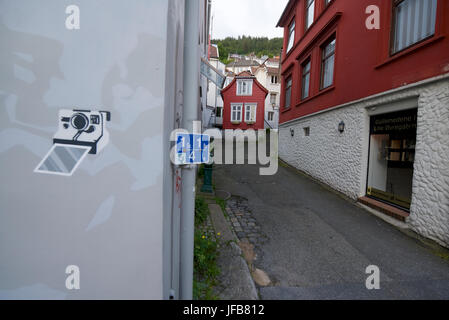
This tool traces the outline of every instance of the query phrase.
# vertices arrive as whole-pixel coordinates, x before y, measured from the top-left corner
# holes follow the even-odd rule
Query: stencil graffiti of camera
[[[87,154],[97,154],[106,146],[109,141],[109,134],[106,127],[106,123],[111,119],[110,112],[106,111],[74,110],[60,109],[59,114],[58,130],[53,138],[53,145],[33,172],[67,176],[71,176],[76,170]]]

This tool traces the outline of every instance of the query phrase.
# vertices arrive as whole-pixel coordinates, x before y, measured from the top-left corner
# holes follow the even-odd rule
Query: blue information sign
[[[198,134],[177,133],[176,138],[176,164],[180,165],[187,164],[194,164],[209,163],[209,157],[210,135]]]

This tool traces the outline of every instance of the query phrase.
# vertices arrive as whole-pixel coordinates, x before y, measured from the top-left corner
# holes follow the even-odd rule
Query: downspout
[[[184,51],[183,70],[183,77],[184,89],[182,127],[192,133],[194,132],[194,121],[198,120],[199,93],[200,73],[200,50],[198,38],[199,34],[200,11],[199,0],[185,0],[185,7]],[[182,197],[180,239],[180,298],[184,300],[191,300],[193,288],[193,261],[194,239],[194,224],[195,192],[196,166],[183,166],[181,187]]]

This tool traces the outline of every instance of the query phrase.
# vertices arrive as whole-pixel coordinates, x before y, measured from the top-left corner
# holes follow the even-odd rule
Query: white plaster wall
[[[427,237],[435,240],[443,244],[449,245],[449,80],[438,84],[430,86],[422,90],[419,99],[417,141],[414,169],[413,190],[413,196],[410,216],[408,220],[409,225],[417,232]]]
[[[402,108],[401,103],[407,105],[415,96],[418,101],[417,140],[414,170],[412,202],[407,224],[416,232],[449,247],[449,76],[441,76],[438,81],[425,81],[362,100],[347,105],[281,125],[279,131],[279,155],[281,159],[353,199],[365,194],[366,183],[369,128],[369,116],[373,111],[372,107],[376,107],[378,113],[393,112],[393,105]],[[345,133],[338,133],[338,123],[343,120],[346,124]],[[310,136],[304,136],[304,127],[310,127]],[[290,129],[294,129],[294,137],[291,136]]]
[[[356,107],[347,107],[304,119],[289,126],[280,128],[279,156],[286,162],[354,199],[358,198],[362,175],[362,158],[364,123],[364,110]],[[338,125],[341,121],[345,121],[346,127],[344,134],[338,131]],[[304,127],[310,127],[310,136],[305,136]],[[290,128],[294,130],[294,136],[291,136]]]

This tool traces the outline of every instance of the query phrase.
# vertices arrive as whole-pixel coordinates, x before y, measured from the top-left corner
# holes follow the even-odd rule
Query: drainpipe
[[[183,81],[184,85],[183,96],[183,108],[182,127],[192,133],[194,132],[194,121],[198,121],[200,71],[200,49],[198,41],[200,16],[199,0],[185,0],[185,7],[184,51],[183,70]],[[194,239],[194,225],[195,191],[196,166],[182,166],[182,185],[181,189],[182,195],[180,242],[180,298],[184,300],[191,300],[193,288],[193,261]]]

